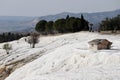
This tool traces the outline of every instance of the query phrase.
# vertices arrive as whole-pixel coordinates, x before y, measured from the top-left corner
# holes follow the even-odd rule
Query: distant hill
[[[18,31],[18,32],[23,30],[23,31],[27,29],[33,28],[34,27],[36,23],[35,23],[32,21],[36,18],[34,17],[30,17],[16,16],[0,16],[0,32],[5,32]]]
[[[20,32],[24,32],[35,31],[33,30],[36,24],[39,20],[45,20],[50,21],[50,20],[54,21],[60,18],[66,18],[67,15],[76,17],[80,17],[81,15],[82,14],[84,15],[85,19],[89,21],[89,22],[94,24],[94,27],[98,27],[98,25],[101,21],[102,20],[106,18],[107,17],[109,18],[114,17],[118,15],[120,15],[120,9],[112,11],[101,12],[91,13],[74,13],[65,12],[54,15],[50,15],[39,17],[32,17],[16,16],[0,16],[0,32],[6,32],[13,31]]]
[[[80,17],[81,15],[82,14],[84,15],[85,19],[87,19],[89,21],[94,23],[99,22],[105,18],[107,17],[110,18],[120,14],[120,9],[112,11],[101,12],[91,13],[75,13],[64,12],[59,14],[53,15],[51,15],[39,17],[40,20],[44,20],[42,19],[46,20],[50,21],[50,20],[54,21],[58,19],[59,18],[65,18],[67,15],[75,17]]]

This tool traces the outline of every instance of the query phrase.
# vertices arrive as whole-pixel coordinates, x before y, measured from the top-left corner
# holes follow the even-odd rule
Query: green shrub
[[[3,49],[5,49],[7,54],[9,54],[9,52],[12,48],[12,46],[8,43],[7,43],[3,45]]]

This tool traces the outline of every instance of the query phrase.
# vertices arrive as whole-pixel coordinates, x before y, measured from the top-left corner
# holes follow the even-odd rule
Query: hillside
[[[35,27],[36,23],[40,20],[45,20],[50,21],[50,20],[54,21],[60,18],[66,18],[67,15],[75,17],[81,17],[81,14],[83,14],[86,20],[90,21],[89,22],[94,24],[94,27],[98,27],[98,23],[99,24],[101,20],[105,19],[107,17],[109,18],[114,17],[120,14],[120,9],[112,11],[101,12],[91,13],[75,13],[65,12],[54,15],[49,15],[38,17],[32,17],[16,16],[0,16],[0,32],[7,32],[11,31],[16,32],[30,32],[34,30],[33,28]]]
[[[120,15],[120,9],[112,11],[101,12],[91,13],[75,13],[65,12],[54,15],[50,15],[41,17],[38,18],[41,20],[46,20],[50,21],[50,20],[54,21],[60,18],[66,18],[67,15],[75,17],[81,17],[81,14],[83,14],[85,18],[85,19],[94,24],[98,24],[100,21],[108,17],[109,18],[116,17],[114,16]]]
[[[6,55],[4,51],[4,50],[1,49],[0,52],[1,52],[0,57],[1,55],[0,64],[2,65],[9,64],[15,61],[19,61],[23,59],[23,63],[25,63],[24,59],[30,63],[24,65],[24,66],[19,68],[13,72],[10,76],[5,79],[6,80],[53,80],[119,80],[120,78],[119,73],[120,75],[120,35],[103,35],[96,33],[83,32],[79,32],[79,33],[68,34],[56,36],[41,37],[39,42],[34,49],[29,48],[29,44],[26,43],[23,38],[17,41],[9,42],[13,45],[13,49],[10,54],[11,55]],[[112,47],[113,48],[109,50],[105,50],[93,51],[89,49],[88,41],[98,38],[102,39],[104,38],[110,40],[112,43],[113,41]],[[37,55],[37,57],[32,58],[30,57],[34,56]],[[4,44],[0,44],[1,47]]]

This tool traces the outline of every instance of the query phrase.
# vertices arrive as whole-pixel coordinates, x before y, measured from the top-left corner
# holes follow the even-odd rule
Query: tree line
[[[7,32],[5,33],[1,33],[0,36],[0,43],[5,42],[14,41],[12,40],[17,40],[23,37],[31,35],[29,33],[25,34],[19,33],[15,33]]]
[[[83,31],[88,31],[89,30],[88,23],[90,23],[86,20],[85,20],[83,15],[81,15],[81,18],[71,17],[70,18],[68,14],[65,19],[63,18],[59,19],[55,21],[51,21],[41,20],[36,24],[35,30],[40,33],[43,34],[49,34],[64,33],[74,32]]]
[[[112,18],[107,18],[100,23],[100,30],[103,31],[111,31],[112,33],[118,31],[116,30],[120,30],[120,15],[117,16]]]

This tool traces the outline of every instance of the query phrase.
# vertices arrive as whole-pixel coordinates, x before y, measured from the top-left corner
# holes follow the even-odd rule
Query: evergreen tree
[[[44,32],[45,32],[45,28],[47,21],[43,20],[42,20],[40,21],[36,24],[35,31],[36,29],[36,31],[41,33]]]
[[[55,23],[52,21],[50,21],[46,23],[46,26],[45,29],[46,27],[45,31],[46,33],[51,34],[53,33],[54,29],[53,24]]]
[[[81,14],[81,29],[87,31],[85,30],[89,30],[88,23],[89,22],[85,20],[83,14]]]
[[[66,20],[64,19],[59,19],[55,21],[54,25],[56,30],[60,33],[64,33],[66,30],[65,31],[66,25]]]
[[[118,31],[116,30],[120,30],[120,16],[118,14],[118,16],[111,18],[107,18],[100,23],[100,30],[102,31],[106,31],[111,30],[112,33]]]

